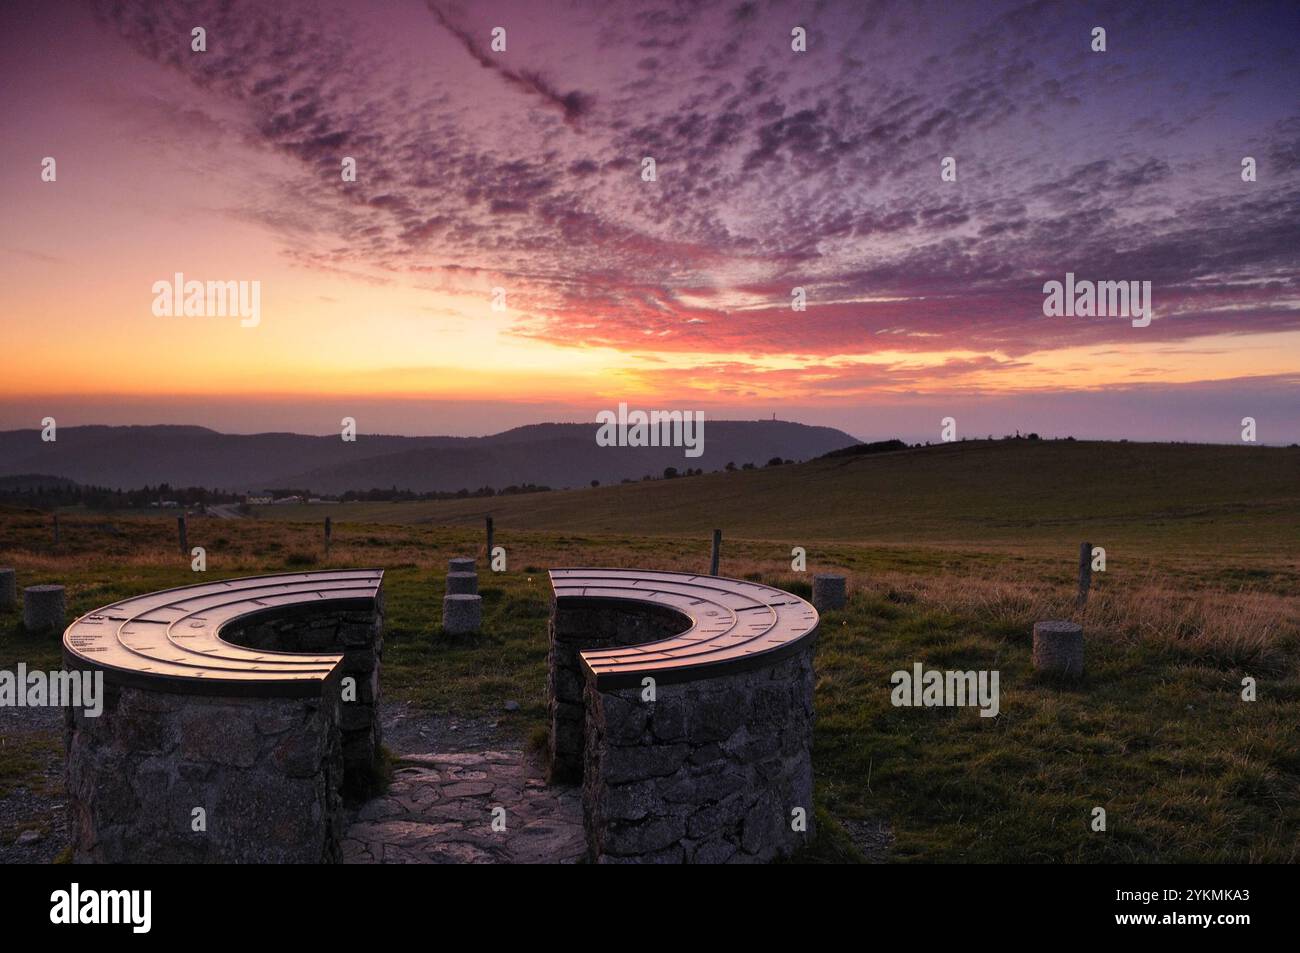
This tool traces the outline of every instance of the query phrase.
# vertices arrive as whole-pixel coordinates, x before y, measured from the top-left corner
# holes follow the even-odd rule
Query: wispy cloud
[[[767,4],[391,4],[366,9],[243,0],[177,5],[135,0],[98,0],[92,6],[112,37],[187,79],[191,93],[137,106],[157,122],[257,151],[266,159],[226,212],[278,235],[292,260],[333,273],[449,290],[510,286],[515,339],[643,353],[743,357],[731,373],[771,381],[759,358],[799,354],[821,367],[846,354],[977,352],[982,358],[930,366],[929,380],[1016,374],[1027,355],[1135,340],[1127,322],[1045,320],[1041,283],[1064,276],[1153,282],[1157,314],[1142,343],[1300,330],[1300,120],[1292,93],[1300,81],[1292,40],[1266,23],[1296,21],[1293,7],[1267,4],[1251,17],[1219,18],[1214,4],[1142,5],[1103,3],[1086,12],[1069,3],[934,4],[828,3],[798,11]],[[910,380],[907,366],[832,371],[827,381]],[[1086,45],[1093,22],[1107,24],[1112,51],[1093,55]],[[209,52],[195,57],[182,40],[199,21],[208,29]],[[1240,181],[1241,156],[1258,157],[1259,182]],[[341,156],[358,158],[358,182],[340,182]],[[792,26],[807,26],[809,52],[790,51]],[[939,181],[941,157],[956,157],[958,182]],[[508,53],[490,50],[492,27],[508,29]],[[642,157],[656,158],[658,182],[641,181]],[[793,287],[807,290],[808,311],[789,310]],[[223,106],[219,126],[202,107]]]

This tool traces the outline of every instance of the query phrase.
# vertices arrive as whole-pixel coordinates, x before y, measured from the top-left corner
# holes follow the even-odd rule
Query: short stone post
[[[710,566],[710,575],[715,576],[719,575],[720,557],[720,548],[722,536],[722,529],[713,529]]]
[[[446,576],[446,594],[464,594],[477,595],[477,573],[468,572],[452,572]]]
[[[1032,658],[1035,670],[1046,673],[1064,675],[1077,678],[1083,674],[1084,658],[1083,631],[1080,624],[1068,621],[1041,621],[1034,624]]]
[[[828,574],[818,574],[814,576],[812,590],[812,603],[819,613],[843,609],[846,604],[846,577],[842,575]]]
[[[477,576],[475,560],[470,557],[454,557],[449,560],[449,571],[446,578],[443,612],[443,630],[450,634],[466,634],[477,633],[481,626],[482,603],[477,588]]]
[[[1077,604],[1081,609],[1086,603],[1090,589],[1091,575],[1091,558],[1092,544],[1088,542],[1080,543]]]
[[[477,633],[481,627],[482,603],[481,596],[473,594],[454,594],[450,593],[444,596],[443,611],[443,628],[445,632],[456,635]]]
[[[0,568],[0,609],[12,609],[17,607],[16,571],[12,568]]]
[[[66,609],[65,588],[61,585],[37,585],[24,588],[24,626],[30,632],[39,632],[51,630],[61,634],[66,624]]]
[[[177,519],[179,548],[182,555],[188,555],[189,551],[187,541],[187,520],[185,515],[179,515]]]

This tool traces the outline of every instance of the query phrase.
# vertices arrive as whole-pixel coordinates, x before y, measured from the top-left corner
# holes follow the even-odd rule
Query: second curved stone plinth
[[[581,781],[589,859],[601,863],[685,863],[764,862],[791,855],[813,836],[812,796],[813,652],[819,617],[813,607],[790,593],[742,580],[647,570],[555,570],[550,656],[551,778]]]

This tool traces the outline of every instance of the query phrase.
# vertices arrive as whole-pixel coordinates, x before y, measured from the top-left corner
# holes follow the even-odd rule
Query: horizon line
[[[1083,443],[1126,443],[1156,445],[1269,447],[1285,449],[1300,446],[1297,441],[1218,441],[1207,439],[1158,439],[1117,436],[1105,437],[1077,437],[1072,434],[1045,434],[1034,431],[963,436],[951,441],[929,439],[912,442],[899,433],[867,439],[856,436],[845,429],[825,424],[814,424],[778,418],[737,419],[733,418],[718,418],[711,421],[716,424],[727,423],[764,424],[779,423],[814,429],[835,430],[863,445],[897,440],[905,444],[905,449],[937,447],[950,443],[999,442],[1005,440],[1029,440],[1032,435],[1042,442],[1057,441]],[[250,437],[291,436],[324,439],[339,438],[338,432],[316,433],[288,430],[249,431],[222,430],[199,424],[168,423],[138,424],[85,423],[59,425],[59,430],[97,429],[154,429],[199,430],[222,436]],[[357,431],[356,442],[363,438],[395,438],[407,440],[448,439],[463,441],[481,440],[532,427],[551,426],[590,426],[598,429],[600,425],[595,421],[545,420],[486,433],[467,435],[440,433],[413,434]],[[41,432],[41,426],[0,430],[0,435]]]

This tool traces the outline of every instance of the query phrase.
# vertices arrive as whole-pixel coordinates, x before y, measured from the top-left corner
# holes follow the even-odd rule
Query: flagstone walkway
[[[344,863],[574,863],[586,852],[579,788],[546,786],[540,763],[520,750],[491,750],[479,752],[416,754],[402,755],[388,791],[360,808],[348,829],[343,844]]]

